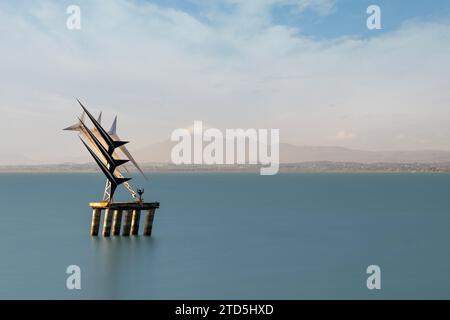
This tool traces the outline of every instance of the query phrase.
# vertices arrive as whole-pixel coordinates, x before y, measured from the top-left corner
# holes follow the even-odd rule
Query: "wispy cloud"
[[[250,127],[281,128],[281,140],[302,144],[329,144],[329,132],[338,132],[344,128],[349,132],[359,132],[358,139],[341,139],[335,141],[350,147],[368,149],[417,148],[413,141],[427,139],[430,148],[449,148],[450,93],[446,90],[450,84],[450,24],[448,20],[406,22],[397,30],[367,39],[342,36],[336,39],[316,40],[303,35],[299,29],[273,20],[270,11],[277,6],[295,6],[300,10],[312,10],[314,14],[330,14],[335,10],[334,1],[222,0],[229,10],[221,10],[209,2],[202,2],[201,12],[209,18],[205,20],[195,14],[177,8],[136,1],[78,1],[82,11],[82,30],[70,31],[65,28],[66,6],[70,2],[39,1],[0,4],[0,49],[2,57],[0,61],[0,110],[7,125],[0,126],[0,134],[5,136],[13,129],[20,133],[10,143],[9,148],[19,152],[30,145],[25,133],[39,130],[40,138],[52,140],[54,144],[31,151],[43,156],[46,152],[73,142],[73,137],[59,134],[60,129],[79,111],[73,99],[78,96],[96,111],[105,110],[106,123],[114,114],[119,113],[119,128],[126,128],[126,137],[134,141],[136,147],[167,138],[172,130],[198,118],[219,127]],[[40,113],[39,122],[33,117],[22,116],[19,122],[10,108],[20,109],[23,113]],[[399,131],[416,138],[403,140],[393,139]]]
[[[346,130],[342,130],[329,137],[329,139],[334,140],[346,140],[353,139],[357,137],[356,133],[347,131]]]

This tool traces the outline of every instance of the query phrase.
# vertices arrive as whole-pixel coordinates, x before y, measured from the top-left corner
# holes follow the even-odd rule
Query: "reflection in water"
[[[91,238],[91,245],[93,256],[93,264],[89,271],[91,274],[92,285],[97,295],[107,299],[118,299],[128,292],[129,295],[133,296],[146,287],[150,286],[149,281],[152,277],[152,269],[143,268],[144,264],[152,254],[153,242],[151,238],[140,236],[104,238],[100,236]]]

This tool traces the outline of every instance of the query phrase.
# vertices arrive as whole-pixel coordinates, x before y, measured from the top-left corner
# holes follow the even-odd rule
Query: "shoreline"
[[[306,162],[298,163],[280,164],[279,173],[403,173],[450,173],[450,163],[367,163],[345,162],[334,162],[322,161],[320,162]],[[152,173],[191,173],[195,172],[202,173],[259,173],[261,165],[179,165],[156,163],[147,163],[142,165],[142,171]],[[24,165],[0,165],[0,173],[96,173],[100,172],[93,163],[77,164],[69,164]],[[131,169],[129,172],[134,173],[138,171]]]

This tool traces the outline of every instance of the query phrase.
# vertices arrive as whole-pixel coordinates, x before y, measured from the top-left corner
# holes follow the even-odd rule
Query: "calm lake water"
[[[100,174],[0,174],[0,298],[77,299],[81,298],[122,299],[320,299],[433,298],[450,298],[450,174],[281,174],[274,176],[260,176],[256,174],[204,173],[149,174],[150,181],[132,180],[136,186],[145,186],[145,201],[161,201],[161,209],[157,210],[152,237],[106,238],[89,236],[91,213],[88,202],[101,199],[104,181]],[[382,289],[369,291],[366,286],[366,267],[373,264],[380,265],[382,274]],[[82,290],[66,290],[66,267],[73,264],[81,266]]]

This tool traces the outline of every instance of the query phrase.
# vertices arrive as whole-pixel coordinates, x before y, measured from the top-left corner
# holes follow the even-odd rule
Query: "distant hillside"
[[[170,163],[171,161],[170,157],[172,148],[176,143],[169,141],[162,142],[156,143],[144,148],[133,151],[132,150],[132,154],[139,163]]]
[[[342,162],[373,163],[439,163],[450,162],[450,151],[428,150],[406,151],[369,151],[350,149],[342,147],[318,146],[297,146],[290,144],[280,143],[280,163],[287,163],[315,162],[319,161]],[[171,150],[175,143],[170,141],[165,141],[148,146],[148,147],[136,150],[133,153],[138,161],[142,163],[170,163],[170,158]]]
[[[380,163],[450,163],[450,151],[432,150],[402,151],[368,151],[351,149],[342,147],[322,146],[298,146],[290,144],[280,143],[280,163],[288,164],[310,162],[321,162],[326,161],[336,163],[343,162],[363,163],[367,164]],[[131,151],[138,163],[157,163],[164,164],[171,163],[170,157],[172,148],[177,143],[169,141],[165,141],[150,145],[144,148]],[[35,165],[45,165],[50,164],[43,161],[36,161],[23,155],[16,155],[10,154],[0,155],[0,166]],[[55,158],[51,163],[56,164],[70,163],[73,164],[83,164],[93,161],[87,153],[81,154],[77,157],[65,157]]]

